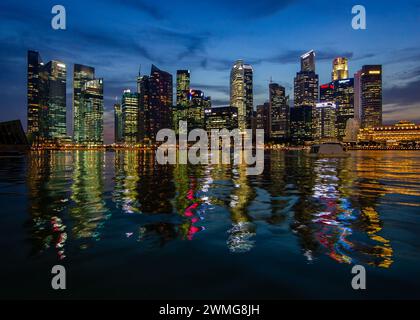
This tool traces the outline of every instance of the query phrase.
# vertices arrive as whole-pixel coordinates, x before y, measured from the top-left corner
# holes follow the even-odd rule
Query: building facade
[[[236,107],[230,106],[224,106],[226,107],[206,108],[205,111],[205,115],[206,129],[209,133],[212,130],[220,130],[224,129],[231,130],[238,128],[238,111]]]
[[[314,123],[314,139],[319,141],[322,140],[332,140],[337,137],[336,118],[336,107],[335,103],[331,102],[322,102],[317,104],[314,110],[314,115],[313,119]]]
[[[97,146],[103,144],[104,124],[104,112],[103,89],[103,79],[97,79],[86,81],[80,91],[80,101],[79,106],[80,110],[80,114],[83,120],[83,126],[80,126],[81,130],[78,135],[78,144],[86,146]]]
[[[123,143],[123,130],[122,111],[122,107],[120,103],[116,103],[115,105],[114,103],[114,142],[117,144]]]
[[[27,100],[28,134],[31,142],[38,143],[57,141],[65,139],[67,134],[66,117],[66,80],[67,72],[66,65],[62,62],[53,60],[44,65],[38,52],[34,51],[28,51],[27,62]]]
[[[276,83],[270,83],[269,88],[269,97],[270,101],[269,108],[269,114],[268,135],[271,139],[276,140],[283,140],[287,139],[289,131],[289,111],[288,98],[284,87]]]
[[[73,70],[73,94],[72,99],[73,121],[73,138],[76,143],[82,143],[85,138],[85,125],[84,116],[87,111],[82,109],[81,105],[81,93],[84,86],[87,81],[94,80],[95,76],[95,69],[92,67],[79,64],[75,64]]]
[[[401,121],[392,126],[367,127],[360,130],[358,136],[358,140],[359,144],[369,144],[380,145],[390,147],[413,147],[420,148],[420,126],[408,121]]]
[[[138,107],[139,109],[138,95],[137,91],[132,93],[130,90],[124,90],[121,101],[122,123],[122,132],[123,142],[128,145],[133,145],[137,143],[139,134],[138,131],[138,122],[139,114]]]
[[[238,125],[240,130],[250,129],[252,126],[253,102],[253,70],[251,66],[245,63],[241,60],[237,60],[233,66],[231,70],[230,79],[230,104],[238,109]]]
[[[348,67],[348,59],[344,57],[338,57],[333,60],[332,67],[333,68],[332,75],[332,81],[340,80],[349,78]]]
[[[366,65],[362,67],[361,78],[361,124],[362,128],[374,127],[378,127],[382,125],[382,65]]]
[[[176,86],[176,106],[179,107],[186,107],[189,105],[190,83],[190,71],[188,70],[177,70]]]
[[[354,78],[345,79],[339,80],[334,81],[334,101],[336,105],[337,109],[336,120],[337,133],[337,137],[340,141],[345,137],[346,131],[346,127],[349,120],[354,118]]]

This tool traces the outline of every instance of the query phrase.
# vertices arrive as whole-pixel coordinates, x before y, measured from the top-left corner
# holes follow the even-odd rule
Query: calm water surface
[[[22,159],[0,159],[0,241],[2,256],[0,267],[1,298],[50,298],[217,298],[420,298],[420,152],[366,151],[353,152],[352,157],[345,159],[310,159],[297,152],[272,151],[266,154],[264,174],[257,176],[246,176],[244,166],[164,166],[156,164],[153,154],[134,151],[105,152],[95,151],[33,153]],[[50,287],[51,269],[56,263],[66,266],[68,291],[55,292]],[[367,272],[367,291],[354,291],[351,287],[351,269],[354,264],[365,265]]]

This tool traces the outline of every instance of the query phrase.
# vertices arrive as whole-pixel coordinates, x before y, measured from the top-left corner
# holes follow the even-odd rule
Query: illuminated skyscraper
[[[269,97],[270,101],[269,110],[269,124],[268,131],[268,136],[274,139],[283,139],[287,138],[288,134],[289,120],[289,111],[288,98],[285,93],[285,88],[276,83],[269,83]]]
[[[354,117],[356,121],[360,124],[361,120],[361,78],[362,70],[358,70],[354,75]]]
[[[73,95],[72,99],[73,109],[73,137],[76,143],[82,143],[85,138],[86,134],[85,126],[84,115],[87,111],[81,108],[81,92],[83,87],[86,82],[95,79],[95,70],[93,67],[77,64],[75,64],[73,70]]]
[[[79,110],[81,118],[83,122],[82,130],[79,132],[78,141],[79,144],[88,145],[103,145],[103,115],[104,111],[103,90],[103,79],[95,79],[93,80],[86,81],[81,89],[80,94]]]
[[[205,107],[204,102],[204,97],[205,99],[204,93],[200,90],[190,90],[189,95],[189,105],[187,115],[188,126],[188,130],[194,129],[199,128],[205,129],[204,110]]]
[[[318,76],[315,72],[315,54],[313,50],[301,56],[301,71],[297,73],[294,82],[294,107],[307,106],[311,106],[315,107],[315,105],[318,101]]]
[[[382,125],[382,65],[366,65],[362,67],[361,80],[361,123],[363,128],[372,127],[377,127]]]
[[[114,105],[114,139],[115,143],[122,143],[123,141],[123,130],[122,113],[122,109],[121,104],[117,103],[115,104]]]
[[[138,140],[138,118],[139,114],[138,107],[139,109],[138,97],[138,93],[133,93],[129,90],[125,90],[122,97],[121,110],[122,108],[122,126],[123,140],[125,144],[136,144]]]
[[[150,110],[150,77],[145,75],[138,78],[138,98],[139,102],[138,129],[138,141],[146,144],[150,143],[151,139]]]
[[[313,122],[314,120],[314,139],[317,140],[332,138],[336,138],[337,134],[336,123],[336,105],[331,102],[323,102],[321,103],[317,103],[315,108]]]
[[[338,57],[333,60],[333,64],[332,79],[334,81],[336,80],[347,79],[349,74],[348,73],[348,59],[344,57]]]
[[[334,101],[334,82],[329,82],[331,83],[324,84],[320,86],[320,97],[319,101],[322,102],[329,102]]]
[[[176,106],[179,107],[187,107],[189,103],[190,81],[190,71],[188,70],[177,70],[177,75],[176,102]]]
[[[290,122],[291,136],[294,141],[300,142],[310,140],[312,139],[313,132],[312,123],[312,113],[315,106],[318,101],[319,89],[318,85],[319,81],[318,76],[315,72],[315,52],[312,50],[301,56],[301,71],[297,73],[294,82],[294,106],[291,110]],[[297,110],[302,107],[305,110]]]
[[[42,69],[41,75],[45,90],[41,105],[42,107],[40,125],[41,135],[44,139],[49,140],[64,139],[66,136],[66,65],[62,62],[53,60],[47,63]]]
[[[44,65],[41,60],[39,53],[34,51],[28,51],[28,88],[27,92],[28,104],[28,130],[31,140],[35,141],[47,141],[64,139],[66,136],[66,66],[63,62],[53,60]]]
[[[30,138],[34,138],[39,135],[40,123],[40,102],[42,91],[41,85],[40,72],[43,66],[42,60],[39,53],[34,51],[28,51],[27,60],[27,109],[27,131]]]
[[[224,107],[210,108],[206,108],[205,111],[206,130],[210,132],[212,129],[219,130],[225,129],[229,130],[238,129],[238,111],[236,107],[228,106]]]
[[[243,130],[251,128],[252,117],[253,111],[253,70],[250,65],[246,64],[241,60],[237,60],[233,66],[231,70],[230,79],[230,104],[238,109],[238,125],[240,130]]]
[[[313,140],[313,125],[312,121],[313,117],[313,112],[315,107],[311,106],[301,106],[299,107],[294,107],[290,109],[290,137],[292,141],[296,143],[301,144],[307,141]]]
[[[149,128],[144,129],[149,131],[151,141],[155,141],[157,132],[162,129],[171,128],[171,110],[173,106],[173,84],[172,75],[169,73],[161,70],[152,64],[150,79],[149,77],[149,90],[150,90],[148,119],[147,120]]]
[[[354,118],[354,78],[350,78],[346,79],[338,80],[334,81],[334,101],[336,105],[337,109],[336,118],[337,134],[337,138],[340,140],[344,139],[347,121]]]
[[[306,72],[315,72],[315,54],[314,50],[312,50],[306,53],[301,56],[301,71]]]
[[[270,111],[270,104],[271,103],[267,102],[262,105],[258,105],[256,108],[256,129],[263,129],[264,131],[264,135],[266,139],[269,137],[269,132],[270,132],[269,128],[270,124],[270,119],[269,115]]]

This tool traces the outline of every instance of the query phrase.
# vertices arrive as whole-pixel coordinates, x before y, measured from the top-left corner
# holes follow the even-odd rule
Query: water
[[[107,152],[95,151],[34,152],[24,158],[0,159],[0,241],[2,256],[0,267],[1,298],[107,298],[178,299],[269,298],[420,298],[420,152],[383,151],[355,151],[348,159],[314,159],[305,157],[299,152],[270,151],[266,154],[264,174],[257,176],[246,176],[244,166],[194,166],[190,165],[164,166],[156,164],[152,153],[131,151]],[[56,264],[65,265],[67,272],[67,290],[58,292],[51,289],[51,267]],[[351,286],[351,267],[356,264],[364,265],[367,271],[367,291],[354,291]]]

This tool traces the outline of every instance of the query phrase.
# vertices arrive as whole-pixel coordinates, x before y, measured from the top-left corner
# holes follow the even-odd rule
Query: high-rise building
[[[215,130],[220,130],[224,129],[231,130],[238,128],[238,111],[236,107],[228,106],[223,107],[209,108],[205,108],[205,115],[206,129],[209,133],[212,129]]]
[[[268,136],[272,139],[278,140],[279,139],[285,139],[288,137],[289,121],[289,111],[288,98],[285,93],[285,88],[277,83],[269,83],[269,97],[270,101],[269,110],[269,124],[268,129],[269,131]]]
[[[336,115],[337,137],[340,140],[344,139],[346,132],[347,121],[354,118],[354,78],[350,78],[346,79],[338,80],[334,81],[334,101],[336,105],[337,109]]]
[[[122,97],[121,103],[123,136],[123,140],[125,144],[133,145],[137,143],[139,134],[138,131],[138,120],[139,112],[138,110],[139,106],[138,97],[138,93],[133,93],[129,90],[124,90]]]
[[[66,138],[66,65],[62,62],[53,60],[44,65],[38,52],[32,51],[28,51],[27,85],[28,117],[28,132],[31,142],[37,142],[59,140]]]
[[[382,125],[382,65],[366,65],[362,67],[361,82],[361,123],[363,128],[372,127],[378,127]]]
[[[86,136],[84,116],[87,111],[81,108],[81,93],[82,89],[87,81],[93,80],[95,77],[95,69],[92,67],[79,64],[75,64],[73,70],[73,95],[72,99],[73,117],[73,137],[76,143],[82,143]]]
[[[80,91],[79,110],[81,116],[83,120],[83,125],[79,128],[82,128],[78,135],[78,143],[84,145],[103,145],[103,136],[104,130],[103,126],[104,120],[104,111],[103,88],[103,79],[97,79],[86,81]]]
[[[142,142],[147,144],[151,142],[151,128],[150,121],[151,117],[150,106],[150,80],[149,76],[143,75],[145,76],[139,76],[138,81],[138,97],[139,105],[138,112],[139,110],[138,119],[138,141]]]
[[[177,70],[177,77],[176,82],[177,80],[176,95],[176,106],[179,107],[187,107],[189,104],[190,82],[190,71],[188,70]]]
[[[333,60],[333,62],[332,81],[338,80],[345,79],[349,78],[348,67],[348,59],[344,57],[338,57]]]
[[[354,118],[359,124],[360,126],[361,120],[361,78],[362,70],[358,70],[354,75]]]
[[[331,139],[336,138],[337,134],[336,123],[336,107],[335,103],[331,102],[320,102],[322,103],[317,103],[314,112],[313,123],[314,121],[314,140]]]
[[[121,104],[117,103],[115,104],[114,105],[114,142],[118,144],[122,143],[123,141],[123,129],[122,112],[122,108]]]
[[[204,112],[204,97],[205,99],[204,93],[200,90],[190,90],[189,95],[189,103],[187,115],[188,126],[188,130],[194,129],[196,128],[200,128],[204,129],[205,125]]]
[[[28,106],[27,115],[27,132],[31,139],[33,139],[40,134],[40,122],[41,101],[40,101],[42,93],[42,86],[40,77],[40,73],[43,66],[42,60],[39,53],[35,51],[28,51],[27,60],[27,108]]]
[[[172,75],[169,73],[161,70],[152,64],[150,77],[148,78],[149,100],[149,109],[145,116],[145,122],[148,126],[144,129],[150,140],[154,142],[158,131],[162,129],[171,128],[171,116],[173,104],[173,84]]]
[[[291,111],[290,120],[290,129],[291,137],[294,141],[299,142],[311,140],[313,135],[312,118],[312,114],[319,97],[319,80],[318,76],[315,72],[315,52],[312,50],[301,56],[301,71],[297,72],[294,82],[294,107]],[[293,110],[302,108],[305,110]]]
[[[67,131],[66,122],[66,66],[63,62],[52,60],[43,67],[44,81],[46,88],[46,103],[42,106],[41,129],[43,137],[52,140],[58,139],[58,140],[66,138]]]
[[[270,136],[269,135],[270,129],[269,131],[270,123],[270,102],[266,102],[262,105],[258,105],[256,108],[256,114],[255,118],[256,122],[256,129],[263,129],[264,131],[264,135],[266,139]]]
[[[302,72],[298,72],[294,80],[294,106],[297,107],[310,105],[313,106],[318,102],[318,75],[313,72],[300,71]]]
[[[318,101],[318,91],[319,93],[318,85],[319,81],[318,76],[315,72],[315,54],[313,50],[312,50],[301,56],[301,71],[297,72],[296,76],[294,80],[294,107],[307,106],[311,106],[315,107],[315,105]]]
[[[322,102],[329,102],[334,101],[334,82],[329,82],[331,83],[324,84],[320,86],[320,96],[319,101]]]
[[[241,131],[248,129],[252,127],[253,103],[253,70],[250,65],[246,64],[241,60],[237,60],[233,66],[231,70],[230,79],[230,104],[238,109],[238,126]]]
[[[290,109],[290,136],[291,140],[295,143],[301,144],[307,141],[313,140],[313,126],[312,122],[313,118],[313,110],[315,107],[311,105],[305,106],[294,107]]]
[[[301,71],[306,72],[315,72],[315,54],[314,50],[310,50],[310,51],[306,53],[301,56]]]

